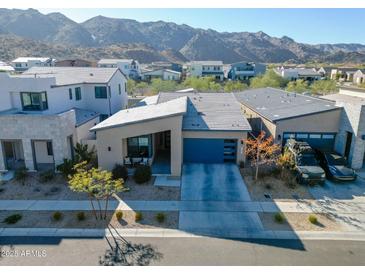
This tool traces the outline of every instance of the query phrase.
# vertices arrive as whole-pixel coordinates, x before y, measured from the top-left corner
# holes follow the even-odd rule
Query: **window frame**
[[[108,97],[108,90],[106,86],[94,86],[94,93],[95,99],[107,99]],[[99,93],[102,88],[103,92],[103,93],[98,94],[98,91]],[[105,96],[102,96],[103,95]]]
[[[48,110],[48,99],[46,90],[41,92],[20,92],[20,96],[21,100],[22,108],[23,111],[41,111]],[[39,96],[40,103],[37,105],[33,103],[33,99],[32,95],[36,95]],[[25,102],[24,97],[25,95],[29,95],[30,104],[29,106],[25,106],[24,104]],[[44,99],[43,101],[43,97],[44,95]]]
[[[78,101],[82,100],[81,87],[75,87],[75,100]]]

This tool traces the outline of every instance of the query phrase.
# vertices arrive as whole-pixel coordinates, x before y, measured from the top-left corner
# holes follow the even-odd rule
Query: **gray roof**
[[[347,103],[353,105],[365,105],[365,98],[360,97],[356,96],[349,95],[337,93],[336,94],[332,94],[323,96],[320,98],[333,101],[337,103]]]
[[[247,107],[269,120],[273,122],[285,119],[288,119],[317,113],[339,109],[334,102],[319,98],[295,93],[273,88],[258,88],[235,93],[237,100]]]
[[[189,63],[194,64],[198,64],[208,66],[222,66],[223,64],[223,62],[221,61],[212,61],[208,60],[206,61],[192,61]]]
[[[76,108],[74,108],[76,119],[76,126],[79,126],[101,115],[100,114],[100,113],[94,111],[82,109]]]
[[[313,69],[301,68],[299,68],[297,69],[298,75],[304,75],[319,76],[320,74],[316,71]]]
[[[93,84],[105,84],[109,82],[112,77],[119,69],[117,68],[107,68],[85,67],[33,67],[21,74],[26,76],[33,75],[40,78],[45,77],[55,77],[57,86],[69,85],[78,84],[88,83]]]
[[[247,120],[243,115],[240,105],[235,98],[232,93],[208,93],[186,92],[182,93],[170,92],[160,92],[158,100],[158,104],[172,100],[176,98],[187,96],[188,98],[187,112],[184,116],[183,121],[183,130],[196,130],[200,131],[203,130],[226,131],[249,131],[251,128]]]
[[[185,114],[187,107],[187,96],[179,98],[164,103],[158,104],[154,104],[138,107],[122,110],[118,112],[102,122],[90,129],[92,130],[99,130],[103,129],[110,128],[143,122],[163,118]]]

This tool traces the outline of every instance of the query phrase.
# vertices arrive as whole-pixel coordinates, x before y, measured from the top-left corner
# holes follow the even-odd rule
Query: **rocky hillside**
[[[36,10],[0,9],[0,34],[3,41],[0,58],[7,60],[11,56],[29,52],[30,55],[50,55],[60,58],[74,57],[96,59],[103,57],[127,57],[136,58],[143,62],[166,60],[181,62],[189,60],[208,60],[217,59],[229,63],[244,60],[263,62],[283,62],[287,61],[300,63],[312,61],[331,62],[364,62],[365,45],[357,44],[324,44],[314,45],[299,43],[286,36],[280,38],[269,36],[263,32],[251,33],[245,31],[232,33],[215,31],[210,29],[206,30],[191,27],[162,21],[142,23],[134,20],[110,18],[99,16],[94,17],[80,24],[73,21],[60,13],[43,14]],[[28,39],[28,45],[16,42],[22,39]]]

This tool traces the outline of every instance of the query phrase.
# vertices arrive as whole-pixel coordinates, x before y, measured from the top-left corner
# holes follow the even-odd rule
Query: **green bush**
[[[135,217],[135,221],[138,222],[142,220],[143,218],[143,216],[141,212],[136,212]]]
[[[4,221],[5,223],[10,224],[14,224],[21,220],[22,219],[22,215],[20,214],[14,214],[12,215],[11,215],[5,218]]]
[[[156,219],[159,223],[163,223],[165,220],[165,214],[163,213],[157,213],[155,219],[156,217]]]
[[[83,212],[78,212],[76,215],[78,221],[82,221],[86,219],[85,213]]]
[[[150,166],[140,165],[136,167],[134,174],[134,179],[137,184],[141,184],[149,181],[151,178],[152,173],[151,170]]]
[[[309,215],[308,219],[310,223],[315,224],[319,223],[318,222],[318,220],[316,216],[312,214],[310,215]]]
[[[127,180],[128,176],[128,171],[126,167],[122,165],[118,164],[116,164],[113,169],[112,171],[113,177],[113,179],[118,179],[122,178],[125,182]]]
[[[62,213],[58,211],[57,211],[53,213],[52,217],[54,221],[58,221],[61,220],[62,216]]]
[[[29,175],[26,168],[20,168],[16,170],[14,174],[14,178],[18,181],[21,181],[19,182],[24,183],[26,179],[27,179]]]
[[[279,212],[275,214],[274,217],[275,222],[279,223],[283,223],[285,221],[285,217],[283,213]]]
[[[123,212],[120,210],[118,210],[115,214],[118,221],[122,220],[123,216]]]
[[[43,182],[48,182],[54,179],[55,175],[54,171],[53,170],[49,170],[47,171],[41,172],[39,176],[40,181]]]
[[[74,167],[75,163],[73,160],[67,159],[63,159],[63,163],[57,166],[56,169],[66,178],[67,178],[75,173]]]

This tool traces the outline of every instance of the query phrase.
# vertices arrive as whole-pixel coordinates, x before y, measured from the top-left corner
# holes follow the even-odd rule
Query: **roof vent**
[[[94,76],[94,74],[92,73],[88,74],[91,76]]]

